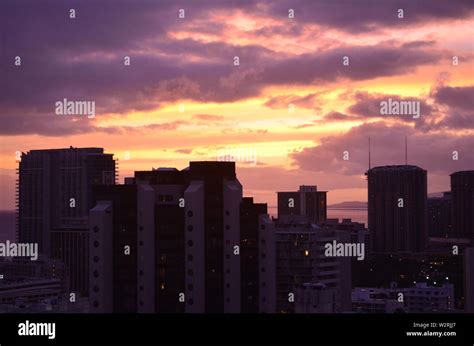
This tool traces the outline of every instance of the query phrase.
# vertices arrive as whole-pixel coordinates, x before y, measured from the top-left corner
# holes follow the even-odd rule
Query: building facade
[[[422,252],[427,242],[427,171],[415,166],[403,165],[401,166],[385,166],[372,168],[367,172],[368,180],[368,225],[372,251],[376,253]]]
[[[280,220],[287,219],[297,219],[304,220],[308,222],[317,223],[324,222],[327,217],[327,204],[326,191],[318,191],[316,186],[306,186],[304,185],[299,187],[299,191],[289,192],[277,192],[278,204],[278,217]]]
[[[70,277],[70,289],[84,295],[88,294],[88,216],[89,210],[92,206],[92,186],[96,184],[115,184],[116,175],[116,163],[112,154],[105,154],[102,148],[75,148],[71,147],[64,149],[32,150],[22,154],[19,165],[18,198],[17,212],[18,216],[18,238],[20,242],[38,243],[40,253],[63,261],[68,269]]]

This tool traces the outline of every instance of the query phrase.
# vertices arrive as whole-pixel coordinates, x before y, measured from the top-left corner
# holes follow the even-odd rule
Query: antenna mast
[[[371,168],[371,140],[369,135],[368,142],[368,151],[369,167],[369,171]]]
[[[407,147],[407,136],[405,136],[405,165],[407,165],[408,150]]]

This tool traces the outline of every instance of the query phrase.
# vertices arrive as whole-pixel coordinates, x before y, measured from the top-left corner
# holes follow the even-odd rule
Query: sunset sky
[[[246,195],[275,206],[276,191],[295,190],[300,184],[317,185],[319,189],[328,191],[328,203],[367,199],[365,172],[368,166],[368,136],[372,143],[372,166],[404,163],[404,141],[408,135],[408,162],[428,170],[429,193],[449,190],[449,173],[474,168],[474,1],[179,1],[7,1],[0,3],[0,210],[14,209],[15,152],[36,149],[74,147],[102,147],[119,159],[120,182],[135,171],[161,167],[186,168],[189,161],[216,160],[220,149],[255,150],[258,163],[237,162],[237,173]],[[421,117],[380,115],[380,102],[388,99],[421,101]],[[63,99],[96,102],[96,117],[55,115],[55,102]],[[459,151],[459,160],[452,160],[452,151]],[[130,56],[130,66],[124,66],[124,56]],[[343,56],[349,57],[349,66],[343,66]],[[16,56],[21,57],[21,66],[14,65]],[[75,9],[77,18],[70,18],[70,9]],[[348,150],[349,160],[343,161],[343,153]],[[184,9],[185,18],[179,18],[179,9]],[[294,9],[294,18],[288,18],[289,9]],[[398,18],[398,9],[403,9],[404,18]],[[452,64],[455,55],[459,65]],[[240,64],[234,65],[236,55]]]

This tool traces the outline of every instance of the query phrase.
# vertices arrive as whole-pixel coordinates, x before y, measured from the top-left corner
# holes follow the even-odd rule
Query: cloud
[[[292,94],[286,95],[280,95],[273,97],[266,101],[264,105],[270,108],[275,109],[281,109],[288,108],[291,103],[296,107],[319,110],[322,103],[320,97],[326,92],[316,92],[301,96]]]
[[[191,154],[193,151],[193,149],[185,148],[181,149],[179,149],[175,150],[176,153],[185,154]]]
[[[224,117],[219,115],[205,114],[197,114],[193,116],[193,119],[203,120],[210,121],[219,121],[224,120]]]
[[[437,102],[438,106],[442,111],[443,116],[435,122],[430,124],[431,128],[448,129],[456,129],[465,130],[474,129],[474,85],[461,87],[451,87],[442,83],[435,86],[429,95]]]
[[[442,85],[437,88],[431,93],[434,98],[438,103],[449,106],[451,108],[462,110],[472,111],[474,108],[474,86],[457,87],[453,87]]]
[[[391,125],[381,122],[365,123],[352,128],[344,134],[324,137],[318,145],[305,148],[289,155],[295,166],[301,169],[330,174],[361,175],[368,169],[368,138],[371,137],[372,149],[372,166],[403,164],[405,160],[404,139],[408,136],[408,163],[420,166],[434,174],[446,176],[455,171],[473,169],[474,153],[471,148],[474,147],[474,137],[470,135],[451,136],[443,133],[420,132],[411,126],[402,124]],[[460,159],[457,161],[452,159],[452,151],[458,151]],[[349,151],[349,160],[343,160],[343,151]]]
[[[394,27],[413,26],[421,25],[436,21],[467,19],[474,11],[474,2],[467,0],[450,1],[432,0],[386,0],[382,1],[374,0],[367,0],[362,2],[352,1],[337,1],[325,0],[319,1],[297,0],[269,1],[267,12],[276,17],[287,17],[290,8],[295,10],[295,19],[300,23],[317,23],[322,26],[339,30],[353,34],[379,31]],[[402,20],[397,17],[398,9],[404,9],[404,16]]]
[[[3,122],[10,124],[2,128],[1,133],[11,135],[31,134],[64,135],[82,133],[89,131],[116,131],[95,128],[93,122],[72,122],[51,118],[54,103],[61,99],[96,101],[97,117],[112,114],[125,114],[137,111],[150,111],[181,100],[224,103],[260,96],[266,88],[276,86],[318,86],[344,81],[357,81],[410,73],[420,66],[437,63],[444,55],[428,43],[417,40],[412,43],[400,42],[387,42],[376,45],[345,46],[296,55],[290,52],[274,51],[259,44],[259,36],[250,44],[237,44],[226,42],[225,36],[214,42],[175,38],[172,33],[191,27],[198,31],[209,32],[209,18],[220,12],[222,18],[238,7],[244,17],[255,18],[273,15],[274,19],[268,30],[277,30],[286,22],[289,3],[284,1],[261,3],[254,1],[240,1],[236,4],[220,1],[185,2],[181,4],[171,1],[144,1],[138,4],[128,1],[109,1],[93,2],[71,1],[68,5],[55,1],[44,1],[40,5],[33,1],[18,3],[7,0],[2,7],[2,23],[6,33],[2,37],[2,48],[7,61],[2,68],[2,79],[9,81],[0,85],[0,110]],[[356,5],[347,3],[309,2],[294,2],[298,20],[306,21],[314,10],[313,22],[328,25],[331,21],[335,27],[360,29],[385,21],[381,5]],[[414,6],[407,3],[407,24],[414,18],[450,18],[455,15],[466,16],[472,6],[461,1],[457,7],[444,4],[433,6]],[[315,93],[300,97],[290,93],[269,99],[265,104],[271,108],[277,108],[289,101],[300,107],[319,109],[320,95]],[[186,20],[178,19],[178,10],[183,7],[186,11]],[[22,58],[22,66],[13,66],[13,58],[18,55]],[[75,7],[77,18],[68,19],[68,10]],[[350,66],[342,66],[342,56],[350,57]],[[240,66],[233,66],[232,62],[235,55],[240,57]],[[131,56],[131,66],[124,66],[124,56]],[[216,29],[216,34],[221,34],[222,25]]]
[[[324,115],[323,119],[326,121],[344,121],[357,120],[358,117],[349,115],[335,111],[332,111]]]

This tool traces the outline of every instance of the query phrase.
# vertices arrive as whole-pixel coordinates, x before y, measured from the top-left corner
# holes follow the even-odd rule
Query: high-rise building
[[[139,274],[138,291],[138,312],[176,313],[185,311],[185,208],[184,192],[186,188],[185,181],[185,173],[174,168],[160,168],[155,170],[135,172],[135,182],[139,188],[139,229],[138,233],[139,241],[138,254],[139,258],[138,265]]]
[[[350,233],[343,231],[326,230],[309,223],[283,223],[278,220],[275,225],[276,259],[276,293],[277,297],[276,306],[277,312],[290,313],[295,311],[295,301],[304,305],[300,297],[296,297],[297,290],[302,293],[301,287],[305,284],[323,284],[327,293],[333,289],[336,293],[334,306],[331,308],[336,312],[351,311],[351,257],[330,257],[325,255],[325,245],[334,241],[343,243],[350,242]]]
[[[428,220],[428,233],[430,237],[447,237],[452,236],[452,199],[451,192],[443,192],[442,197],[434,197],[428,198],[427,202]]]
[[[231,162],[191,162],[189,167],[180,171],[173,168],[160,168],[155,170],[135,172],[135,177],[126,179],[126,185],[100,186],[94,190],[95,207],[90,211],[91,243],[91,289],[94,293],[91,308],[95,312],[129,311],[134,293],[137,312],[241,312],[274,311],[274,269],[274,252],[271,229],[265,204],[255,204],[251,198],[242,199],[242,188],[235,175],[235,164]],[[124,241],[131,246],[132,255],[124,256]],[[105,258],[95,263],[96,256]],[[126,238],[129,233],[136,240]],[[122,299],[111,298],[121,294]],[[136,289],[131,288],[135,283]]]
[[[240,208],[242,197],[242,187],[235,174],[235,162],[191,162],[189,168],[186,172],[187,187],[184,194],[186,218],[185,223],[186,287],[186,312],[207,312],[216,313],[240,311]]]
[[[465,312],[470,313],[474,313],[474,247],[464,249],[464,281],[465,303]]]
[[[256,313],[260,311],[271,312],[275,312],[263,309],[263,305],[274,299],[274,295],[268,293],[274,289],[274,279],[270,277],[266,279],[265,278],[274,267],[274,250],[272,238],[273,232],[267,228],[269,220],[267,216],[267,204],[254,203],[252,198],[243,198],[241,203],[240,228],[240,255],[241,277],[241,307],[240,312],[245,313]]]
[[[128,313],[137,311],[137,261],[138,255],[137,232],[137,185],[99,185],[94,187],[93,194],[93,199],[96,205],[90,211],[89,224],[90,228],[89,289],[90,312],[111,312]]]
[[[474,170],[469,171],[461,171],[451,174],[452,212],[453,210],[453,223],[452,236],[454,237],[467,238],[474,240]]]
[[[404,165],[400,166],[385,166],[372,168],[367,172],[368,178],[368,221],[369,235],[372,251],[380,253],[421,252],[424,248],[427,238],[427,171],[415,166]]]
[[[316,186],[303,186],[305,185],[299,187],[299,191],[289,192],[277,192],[278,200],[278,217],[280,220],[284,219],[302,220],[315,223],[324,222],[327,217],[326,191],[318,191]]]
[[[91,192],[93,184],[115,184],[116,175],[116,163],[112,154],[105,154],[102,148],[75,148],[71,147],[64,149],[33,150],[22,154],[19,166],[18,199],[18,238],[20,242],[37,242],[41,253],[64,262],[69,272],[70,282],[70,289],[83,294],[87,294],[88,286],[88,216],[89,210],[92,206]]]

